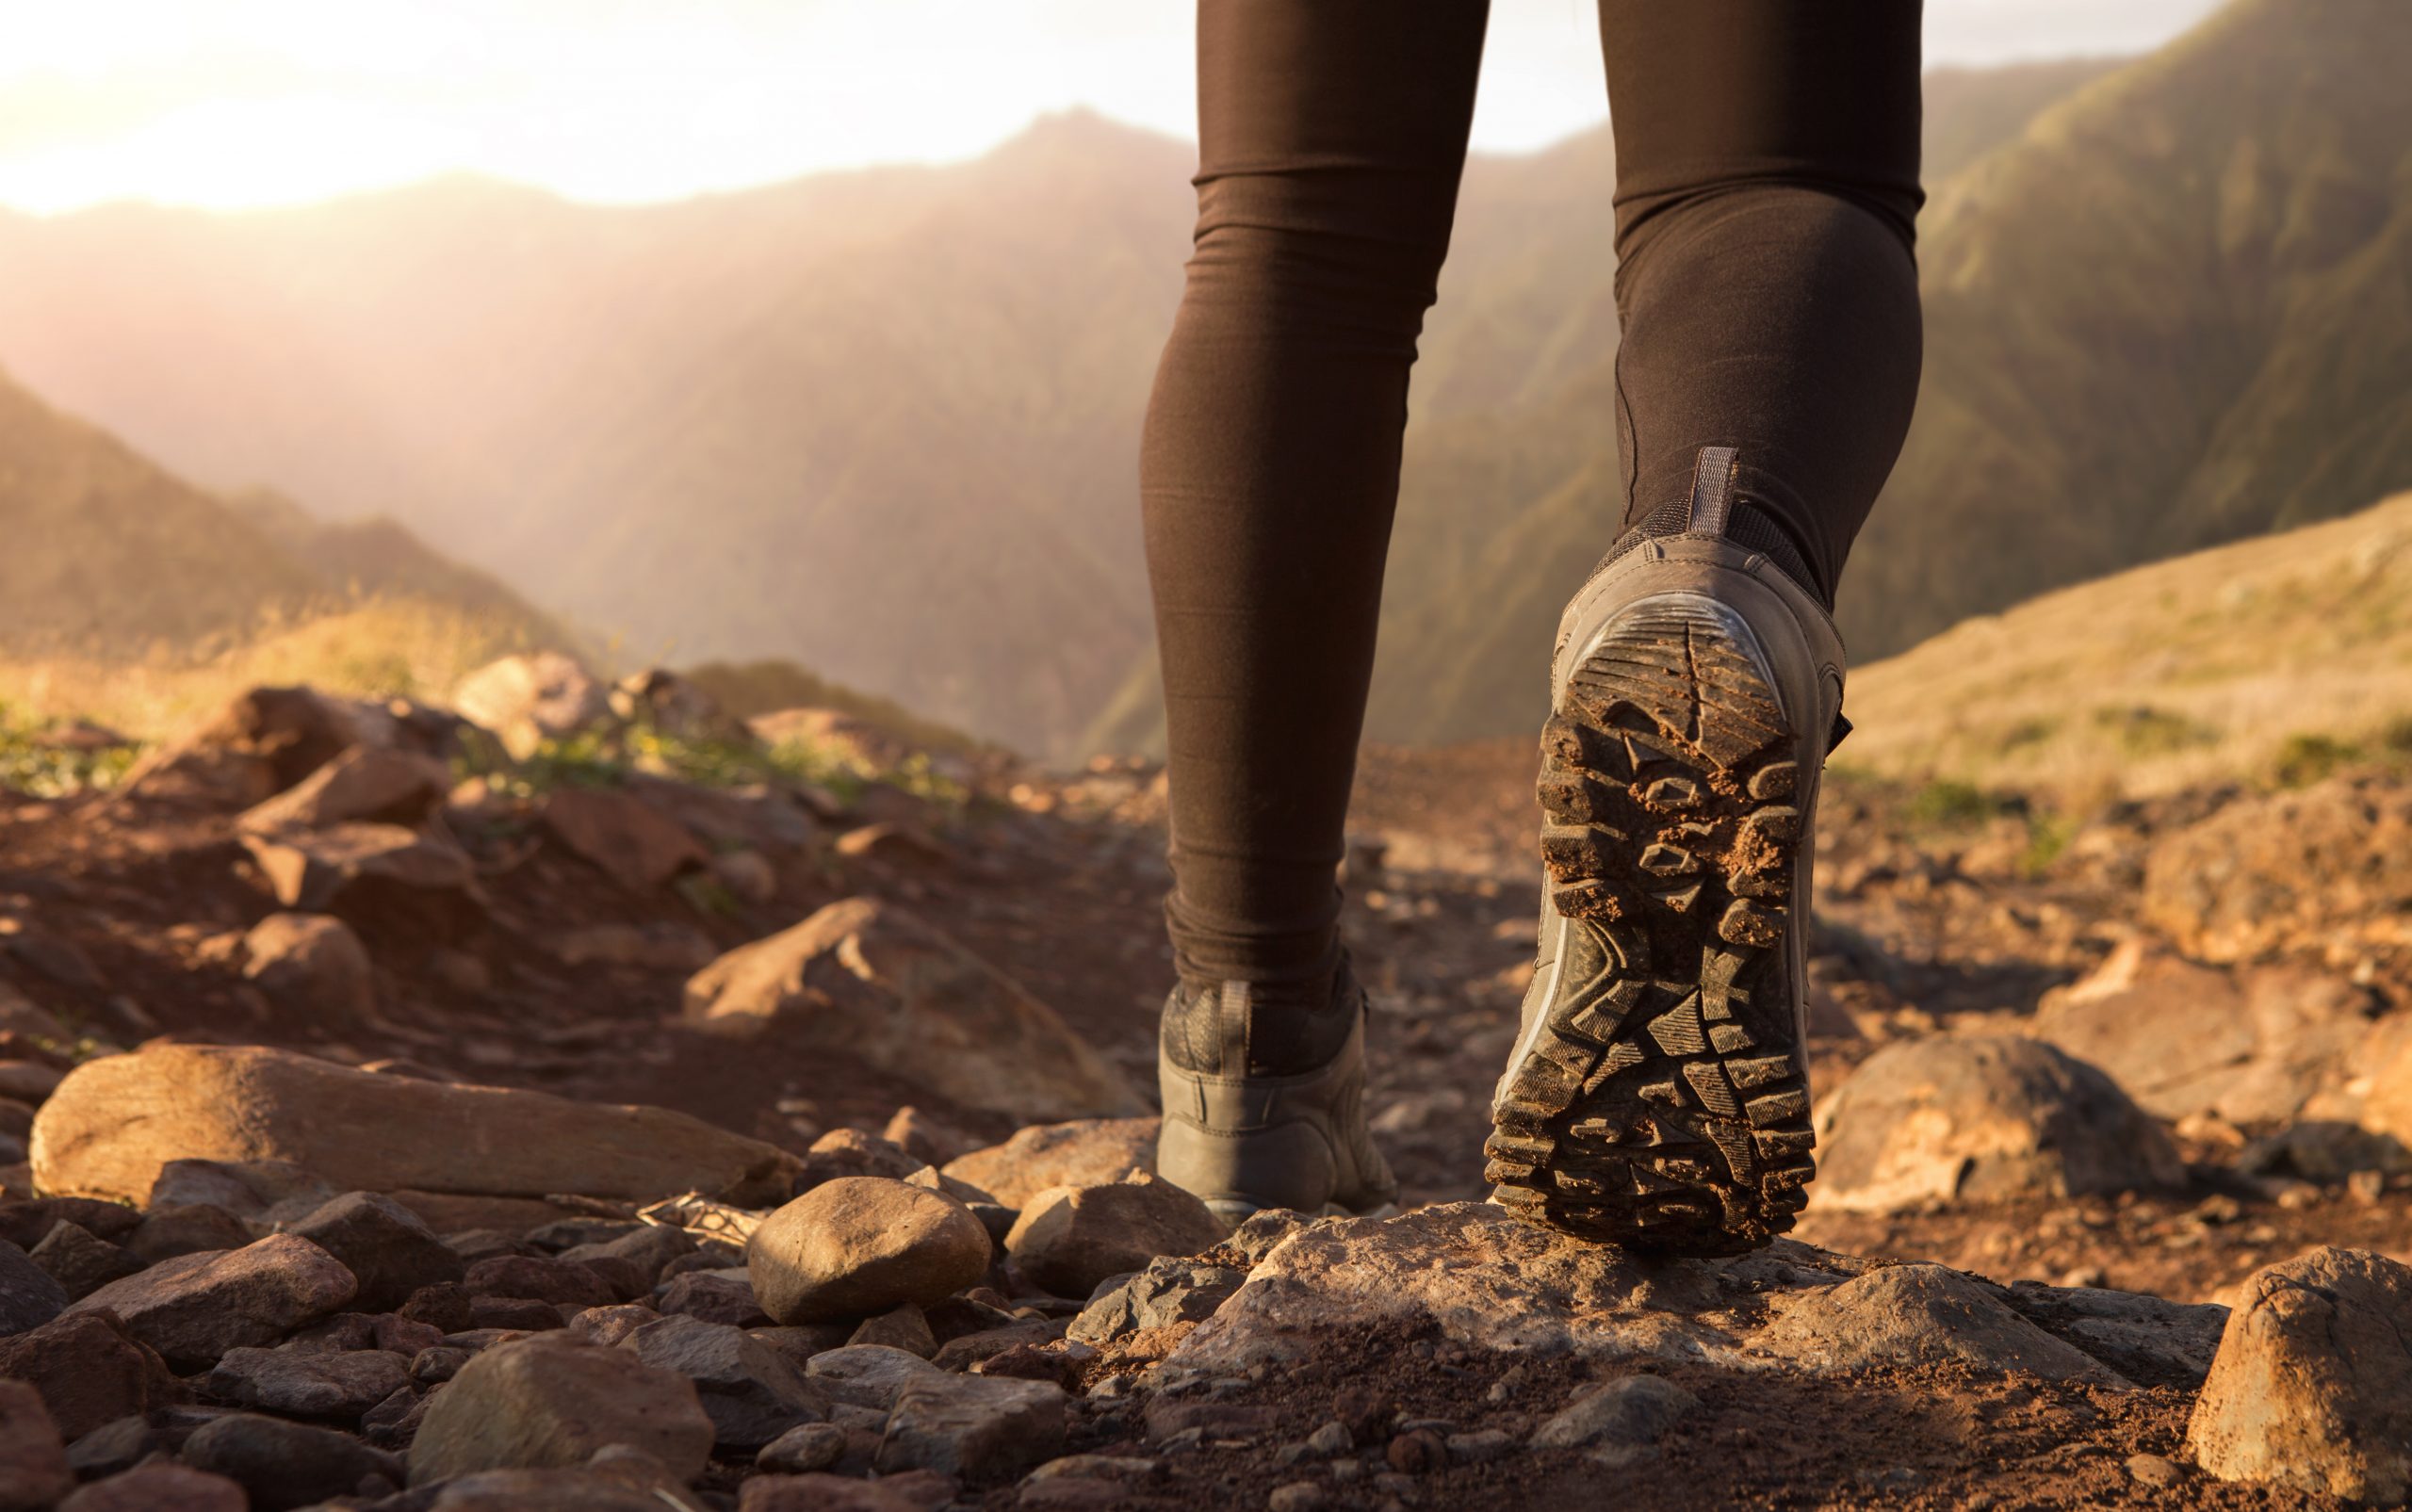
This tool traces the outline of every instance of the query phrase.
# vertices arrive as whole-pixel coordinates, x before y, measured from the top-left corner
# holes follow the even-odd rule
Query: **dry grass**
[[[499,617],[415,598],[367,602],[341,612],[290,623],[270,620],[238,643],[206,654],[162,644],[139,658],[61,656],[13,658],[0,654],[0,706],[21,725],[88,718],[144,742],[158,739],[253,685],[302,683],[350,696],[440,698],[464,673],[511,651],[528,649],[523,628]]]
[[[2054,593],[2002,613],[1965,622],[1904,654],[1854,672],[1848,705],[1857,729],[1837,763],[1908,782],[1955,782],[2043,793],[2070,807],[2221,781],[2293,782],[2359,759],[2402,759],[2412,746],[2412,494],[2343,519],[2221,547]]]

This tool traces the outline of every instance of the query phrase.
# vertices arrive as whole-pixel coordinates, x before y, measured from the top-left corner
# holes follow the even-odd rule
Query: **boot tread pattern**
[[[1543,736],[1540,795],[1546,816],[1540,851],[1568,935],[1558,984],[1496,1107],[1486,1174],[1498,1203],[1538,1223],[1587,1239],[1695,1255],[1742,1253],[1791,1227],[1814,1171],[1808,1103],[1785,958],[1795,852],[1801,836],[1795,740],[1739,621],[1711,602],[1636,605],[1576,669]]]

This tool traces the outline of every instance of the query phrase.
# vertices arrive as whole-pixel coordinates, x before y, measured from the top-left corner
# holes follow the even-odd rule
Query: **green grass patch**
[[[1961,830],[1973,829],[2003,814],[2018,811],[2020,805],[2015,800],[1987,791],[1971,783],[1956,779],[1931,780],[1911,794],[1904,805],[1904,816],[1912,824],[1926,829]]]
[[[2280,789],[2295,789],[2317,783],[2344,768],[2366,759],[2366,754],[2356,745],[2318,733],[2297,733],[2285,740],[2273,760],[2272,780]]]
[[[138,760],[141,747],[135,741],[96,746],[60,740],[62,733],[71,727],[55,721],[29,721],[19,718],[6,704],[0,704],[0,786],[45,799],[112,788],[122,781]]]
[[[2124,754],[2132,757],[2150,757],[2173,755],[2191,749],[2218,743],[2220,732],[2181,715],[2148,706],[2097,708],[2094,716],[2096,725],[2110,734]]]

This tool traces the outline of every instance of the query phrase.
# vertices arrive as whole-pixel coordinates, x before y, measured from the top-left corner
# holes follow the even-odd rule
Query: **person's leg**
[[[1917,382],[1919,330],[1911,236],[1917,202],[1918,7],[1915,0],[1602,0],[1619,161],[1620,442],[1627,469],[1626,530],[1569,607],[1555,655],[1540,782],[1544,898],[1538,965],[1486,1146],[1498,1202],[1538,1222],[1585,1237],[1695,1254],[1745,1250],[1791,1226],[1814,1172],[1801,1005],[1816,798],[1822,762],[1839,723],[1846,658],[1829,613],[1834,576],[1903,439]]]
[[[1410,369],[1447,243],[1473,106],[1488,0],[1201,0],[1198,8],[1200,154],[1196,252],[1148,413],[1141,461],[1145,535],[1165,677],[1175,887],[1166,911],[1184,983],[1248,982],[1258,988],[1248,1056],[1263,1069],[1296,1069],[1328,1055],[1337,1027],[1293,1009],[1325,1003],[1337,961],[1335,873],[1373,656],[1379,592],[1397,485]]]
[[[1919,204],[1920,0],[1854,0],[1843,5],[1803,5],[1795,0],[1600,0],[1618,166],[1619,427],[1629,528],[1687,498],[1700,447],[1736,447],[1737,540],[1798,551],[1816,593],[1829,603],[1845,557],[1900,448],[1916,393],[1922,343],[1912,236]]]

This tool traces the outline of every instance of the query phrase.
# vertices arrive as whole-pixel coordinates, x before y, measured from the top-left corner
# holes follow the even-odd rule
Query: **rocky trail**
[[[1839,777],[1821,815],[1812,1052],[1822,1178],[1796,1235],[1736,1260],[1653,1260],[1557,1239],[1481,1202],[1479,1146],[1532,950],[1530,752],[1520,743],[1369,755],[1349,870],[1351,944],[1377,999],[1375,1125],[1407,1188],[1396,1218],[1262,1214],[1232,1233],[1151,1169],[1152,1016],[1165,983],[1160,779],[1137,763],[1051,776],[994,756],[935,757],[809,711],[740,725],[666,674],[605,687],[543,657],[489,668],[441,708],[259,689],[102,789],[0,793],[0,1509],[1082,1508],[2340,1506],[2404,1502],[2412,1451],[2412,780],[2374,768],[2290,789],[2195,791],[2066,823],[1991,795]]]

